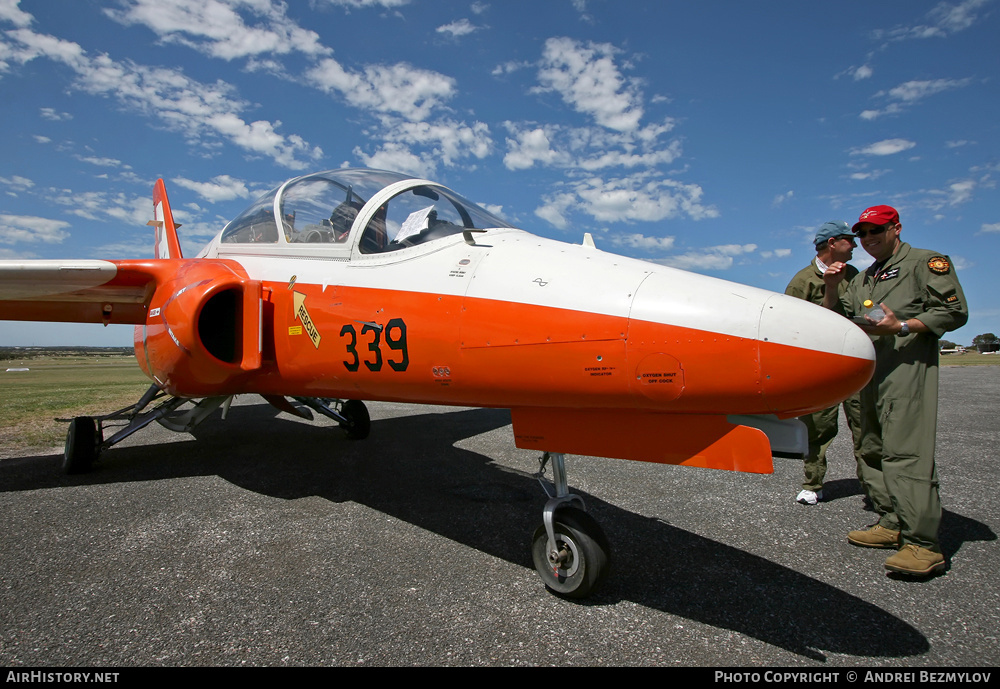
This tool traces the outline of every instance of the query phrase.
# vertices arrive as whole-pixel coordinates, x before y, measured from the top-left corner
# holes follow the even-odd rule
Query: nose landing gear
[[[532,541],[532,556],[534,565],[547,588],[559,596],[574,599],[586,598],[599,588],[607,577],[610,567],[610,549],[606,536],[595,520],[586,513],[582,498],[569,493],[566,479],[564,454],[560,453],[544,453],[541,459],[540,482],[546,463],[551,459],[553,468],[555,495],[546,490],[550,497],[543,511],[543,524],[536,529]]]

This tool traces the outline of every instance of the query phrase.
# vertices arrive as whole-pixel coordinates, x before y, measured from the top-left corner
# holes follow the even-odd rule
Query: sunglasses
[[[864,238],[870,234],[874,236],[879,235],[885,232],[888,228],[892,226],[891,224],[887,225],[879,226],[871,230],[865,230],[863,229],[854,231],[854,235],[858,238]]]

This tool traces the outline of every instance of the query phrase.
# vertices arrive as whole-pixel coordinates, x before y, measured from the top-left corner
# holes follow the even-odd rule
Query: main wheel
[[[76,417],[71,421],[68,429],[64,455],[63,470],[66,474],[83,473],[88,471],[93,463],[97,458],[98,450],[97,425],[92,417]]]
[[[549,590],[563,597],[578,599],[587,597],[597,589],[607,577],[610,566],[610,549],[605,535],[595,520],[579,508],[565,507],[555,513],[554,529],[556,541],[556,552],[549,552],[548,539],[544,524],[535,531],[532,544],[532,554],[535,567]]]
[[[371,424],[369,413],[365,404],[359,400],[347,400],[343,404],[339,413],[346,418],[347,422],[339,424],[345,431],[348,438],[354,440],[362,440],[369,436]]]

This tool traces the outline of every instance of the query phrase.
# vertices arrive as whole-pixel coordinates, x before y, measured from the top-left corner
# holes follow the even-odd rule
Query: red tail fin
[[[183,258],[176,229],[180,226],[174,223],[163,179],[158,179],[153,190],[154,218],[147,224],[155,228],[155,258]]]

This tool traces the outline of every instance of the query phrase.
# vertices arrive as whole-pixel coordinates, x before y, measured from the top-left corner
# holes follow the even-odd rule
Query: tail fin
[[[163,179],[158,179],[153,190],[153,198],[154,218],[146,224],[155,227],[155,258],[183,258],[176,229],[181,225],[174,223]]]

